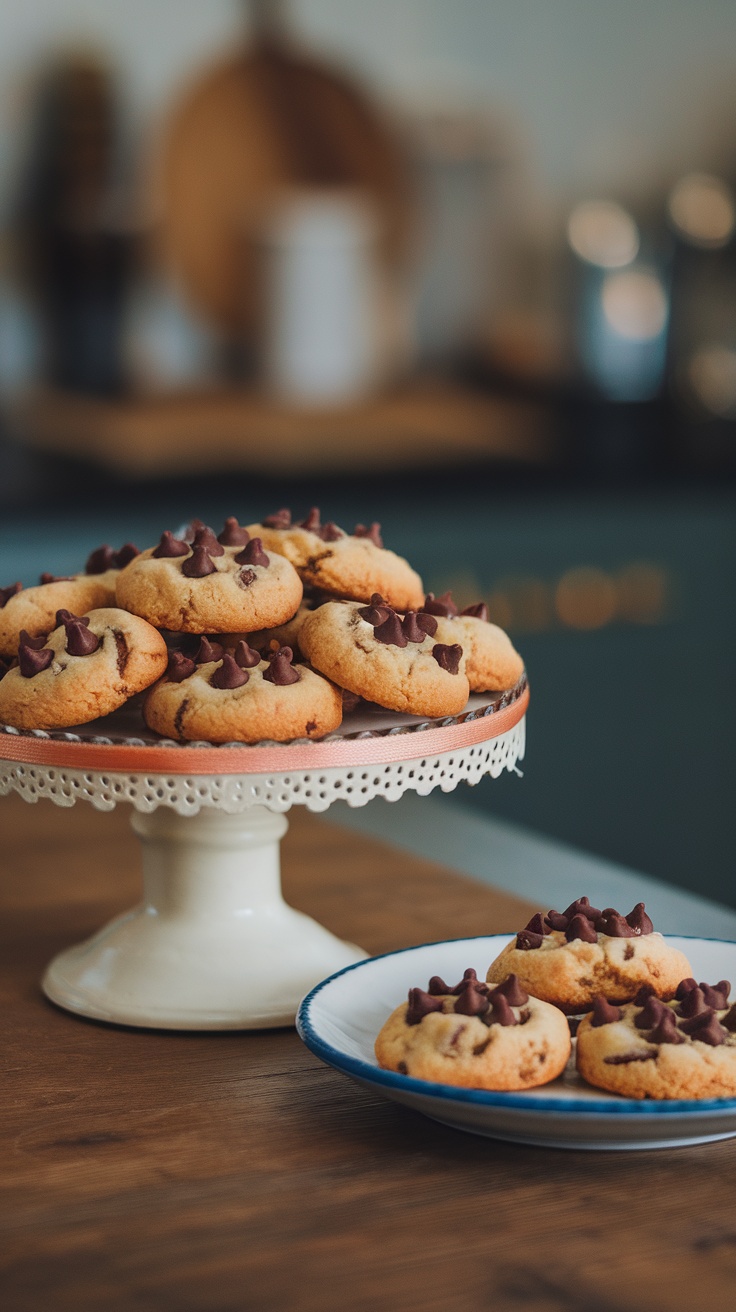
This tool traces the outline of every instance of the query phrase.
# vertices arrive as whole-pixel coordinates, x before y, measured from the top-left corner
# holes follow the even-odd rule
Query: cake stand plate
[[[443,721],[427,721],[377,710],[347,717],[340,731],[318,742],[242,744],[174,743],[144,731],[135,706],[69,733],[23,732],[0,725],[0,796],[16,790],[27,802],[47,798],[64,807],[84,799],[103,811],[124,802],[133,804],[132,827],[142,845],[143,899],[139,905],[110,923],[90,939],[59,954],[47,968],[42,987],[53,1003],[96,1020],[145,1027],[197,1030],[253,1029],[293,1024],[299,1001],[318,981],[367,955],[286,904],[281,894],[279,844],[288,824],[284,814],[294,804],[320,812],[339,799],[358,807],[379,795],[392,802],[409,790],[424,794],[514,769],[523,755],[528,686],[524,678],[506,693],[472,697],[462,714]]]

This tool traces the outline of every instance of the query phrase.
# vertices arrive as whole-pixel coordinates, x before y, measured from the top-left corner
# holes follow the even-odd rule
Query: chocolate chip
[[[259,664],[262,658],[259,652],[251,648],[245,641],[241,640],[237,645],[234,652],[234,658],[237,664],[242,668],[253,668]]]
[[[450,591],[448,591],[437,598],[431,592],[426,595],[424,603],[420,610],[434,615],[449,618],[458,615],[458,609],[454,602]]]
[[[507,978],[504,982],[496,987],[490,994],[491,1000],[497,996],[504,996],[510,1005],[517,1007],[524,1006],[529,1000],[529,995],[523,987],[520,982],[517,975],[512,973]]]
[[[325,542],[334,542],[347,535],[332,521],[328,521],[325,525],[320,527],[316,531],[321,540]]]
[[[391,609],[379,593],[372,593],[370,605],[360,608],[357,613],[360,617],[373,626],[379,625],[384,622],[391,612]]]
[[[516,948],[523,951],[533,950],[541,948],[545,935],[526,930],[521,930],[516,937]]]
[[[487,994],[471,984],[458,996],[454,1006],[455,1013],[470,1016],[483,1016],[489,1009],[490,1004]]]
[[[316,532],[320,527],[320,511],[318,507],[312,507],[305,520],[300,523],[299,527],[311,532]]]
[[[662,1017],[665,1011],[669,1010],[661,1000],[653,995],[647,998],[643,1008],[636,1017],[634,1021],[636,1028],[643,1030],[649,1030],[658,1024]]]
[[[711,1011],[695,1017],[681,1024],[681,1029],[690,1035],[693,1040],[705,1043],[710,1046],[719,1046],[726,1041],[726,1032],[719,1022],[715,1012]]]
[[[694,1017],[703,1013],[709,1009],[706,1003],[702,988],[696,987],[688,991],[680,1003],[678,1009],[678,1013],[681,1017],[690,1018]]]
[[[195,661],[186,656],[181,651],[172,651],[169,657],[166,673],[168,680],[175,683],[180,683],[192,675],[195,671],[197,667]]]
[[[116,644],[118,673],[122,678],[130,658],[130,651],[125,634],[120,629],[113,629],[112,632]]]
[[[188,555],[189,549],[187,542],[183,540],[175,538],[170,531],[165,531],[162,535],[159,544],[152,553],[153,558],[175,558]]]
[[[654,928],[653,923],[645,911],[645,904],[640,901],[625,918],[627,923],[636,935],[647,935],[652,933]]]
[[[450,995],[453,991],[451,987],[439,976],[432,976],[429,982],[428,989],[428,993],[433,996],[444,995]]]
[[[97,650],[101,644],[101,638],[91,632],[88,627],[86,621],[80,620],[66,621],[66,645],[65,649],[68,654],[79,657],[88,656]]]
[[[114,566],[118,569],[122,569],[140,554],[140,552],[136,545],[132,543],[126,543],[114,554]]]
[[[250,537],[248,530],[240,526],[237,519],[233,516],[226,518],[223,529],[218,536],[218,542],[225,546],[243,546],[249,541]]]
[[[252,537],[245,546],[243,550],[236,555],[234,559],[239,564],[249,566],[259,566],[265,568],[269,566],[269,558],[263,550],[262,538],[256,537]]]
[[[188,544],[192,543],[197,533],[208,526],[200,518],[193,518],[188,524],[183,535],[184,541]]]
[[[654,986],[647,982],[641,984],[633,1000],[634,1005],[642,1007],[645,1005],[648,998],[655,995],[655,991]]]
[[[728,1031],[732,1033],[736,1033],[736,1003],[734,1003],[726,1015],[722,1019],[720,1023]]]
[[[353,531],[353,536],[359,538],[366,538],[371,540],[377,548],[381,548],[384,546],[380,531],[381,525],[377,522],[373,522],[367,527],[362,524],[357,524]]]
[[[594,922],[595,922],[602,913],[596,908],[591,906],[588,898],[584,896],[571,903],[565,910],[563,914],[569,919],[579,914]]]
[[[197,665],[221,660],[224,652],[224,646],[217,642],[211,642],[205,635],[200,638],[198,649],[193,658]]]
[[[224,690],[229,689],[235,689],[242,686],[248,682],[249,676],[247,671],[239,667],[230,653],[225,653],[221,664],[213,673],[210,678],[210,683],[213,687]]]
[[[552,931],[563,932],[567,929],[568,921],[567,916],[563,913],[558,912],[554,910],[550,910],[544,918],[545,922]]]
[[[246,588],[250,586],[256,581],[257,577],[255,571],[251,568],[243,568],[237,576],[237,582],[239,586]]]
[[[464,972],[461,981],[449,991],[457,996],[468,987],[476,987],[486,992],[489,992],[486,984],[478,980],[477,973],[474,968],[467,968]]]
[[[380,623],[374,626],[374,636],[377,641],[386,645],[392,645],[402,648],[407,647],[407,640],[402,629],[400,620],[395,611],[389,610],[387,618]]]
[[[22,585],[19,581],[7,587],[0,588],[0,609],[4,608],[11,597],[17,595],[22,589]]]
[[[525,930],[537,935],[544,935],[548,932],[545,926],[541,913],[535,913],[524,928]]]
[[[99,575],[115,567],[115,552],[107,545],[103,545],[93,551],[87,559],[85,567],[85,573],[89,575]]]
[[[198,545],[192,547],[192,555],[182,564],[182,574],[189,578],[203,578],[216,572],[216,568],[205,547]]]
[[[636,936],[636,932],[628,923],[625,917],[611,907],[605,908],[594,924],[599,932],[611,937],[626,938]]]
[[[707,1006],[712,1007],[716,1010],[723,1010],[728,1004],[728,999],[731,987],[730,982],[726,980],[722,980],[715,985],[710,985],[701,982],[700,987],[703,993],[704,1001]]]
[[[682,1001],[688,993],[697,987],[697,983],[695,979],[691,977],[687,977],[678,984],[675,994],[675,999]]]
[[[211,557],[219,557],[224,555],[224,548],[220,543],[210,527],[205,526],[197,531],[193,540],[193,550],[199,547],[203,547]]]
[[[262,522],[265,527],[283,530],[290,527],[292,520],[291,512],[288,508],[283,508],[278,511],[264,518]]]
[[[407,1064],[403,1061],[399,1061],[397,1064],[397,1072],[406,1075],[408,1074],[408,1069]]]
[[[418,626],[428,637],[434,637],[437,631],[437,621],[433,615],[423,612],[417,612],[416,621]]]
[[[496,989],[490,996],[491,1006],[486,1016],[486,1024],[496,1024],[505,1027],[517,1025],[517,1019],[506,997]]]
[[[431,654],[437,662],[439,666],[450,674],[454,675],[458,674],[460,661],[463,653],[463,648],[458,644],[446,645],[448,644],[435,644],[432,650]]]
[[[189,698],[185,698],[177,709],[174,719],[174,731],[178,738],[184,738],[183,724],[184,718],[190,704]]]
[[[467,607],[459,613],[463,616],[467,616],[477,618],[485,622],[489,622],[489,610],[486,602],[481,602]]]
[[[618,1021],[622,1018],[622,1012],[620,1008],[609,1003],[603,995],[597,995],[593,1001],[593,1010],[591,1022],[591,1027],[597,1028]]]
[[[19,644],[33,650],[40,650],[44,648],[48,635],[44,634],[33,638],[25,629],[21,629],[19,637]]]
[[[418,988],[409,989],[407,1013],[405,1018],[407,1025],[413,1026],[420,1023],[423,1018],[430,1013],[443,1011],[443,1004],[442,1000],[425,992]]]
[[[425,639],[427,635],[423,628],[417,624],[417,613],[413,611],[408,611],[401,623],[402,630],[408,642],[415,643],[422,643]]]
[[[659,1044],[682,1044],[685,1040],[678,1030],[674,1014],[670,1009],[666,1009],[655,1028],[646,1036],[649,1042]]]
[[[21,640],[18,650],[18,658],[21,677],[32,678],[50,666],[54,658],[54,652],[50,649],[39,649],[28,645]]]
[[[288,686],[299,681],[299,672],[292,667],[293,651],[288,647],[281,647],[270,659],[269,667],[263,674],[263,678],[277,686]]]
[[[71,581],[75,576],[57,576],[48,572],[42,572],[39,577],[39,584],[44,585],[61,581]]]
[[[577,913],[573,916],[565,931],[565,936],[568,942],[575,940],[579,940],[590,944],[597,943],[597,933],[593,924],[584,914]]]

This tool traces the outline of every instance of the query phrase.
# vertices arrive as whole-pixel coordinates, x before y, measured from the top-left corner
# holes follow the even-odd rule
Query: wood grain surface
[[[87,934],[138,897],[137,851],[123,811],[101,816],[82,804],[69,811],[0,800],[2,844],[2,1115],[0,1121],[0,1301],[5,1312],[88,1310],[206,1312],[322,1312],[326,1309],[519,1310],[526,1312],[694,1312],[732,1307],[736,1262],[736,1224],[733,1218],[736,1142],[632,1154],[576,1153],[520,1147],[457,1133],[363,1090],[319,1063],[290,1031],[216,1035],[141,1032],[82,1021],[45,1003],[37,982],[53,953]],[[284,888],[289,901],[373,952],[437,938],[501,931],[516,926],[528,908],[516,899],[294,811],[284,847]]]

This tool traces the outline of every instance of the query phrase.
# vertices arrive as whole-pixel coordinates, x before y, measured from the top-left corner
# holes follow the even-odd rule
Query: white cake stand
[[[0,796],[16,790],[27,802],[45,798],[67,808],[81,798],[106,811],[125,801],[133,805],[132,826],[143,847],[143,901],[83,943],[65,950],[49,964],[42,986],[51,1001],[88,1018],[136,1026],[194,1030],[247,1029],[291,1025],[301,998],[322,978],[367,955],[284,903],[281,892],[279,843],[288,826],[284,814],[293,804],[323,812],[338,798],[359,807],[378,795],[395,802],[407,789],[425,795],[438,786],[444,791],[513,769],[523,754],[528,687],[525,678],[504,694],[473,696],[461,716],[433,722],[386,712],[347,717],[340,731],[319,742],[246,745],[179,744],[149,735],[130,709],[70,733],[21,732],[0,725]]]

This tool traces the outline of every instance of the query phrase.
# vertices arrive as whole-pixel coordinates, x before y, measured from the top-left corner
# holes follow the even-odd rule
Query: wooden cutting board
[[[199,309],[226,332],[245,342],[255,334],[257,311],[257,270],[252,240],[267,207],[284,187],[362,188],[373,198],[383,216],[385,255],[390,260],[399,260],[407,245],[410,216],[407,176],[397,139],[386,121],[365,95],[346,78],[297,51],[282,36],[264,35],[203,78],[173,113],[160,162],[161,250]]]

